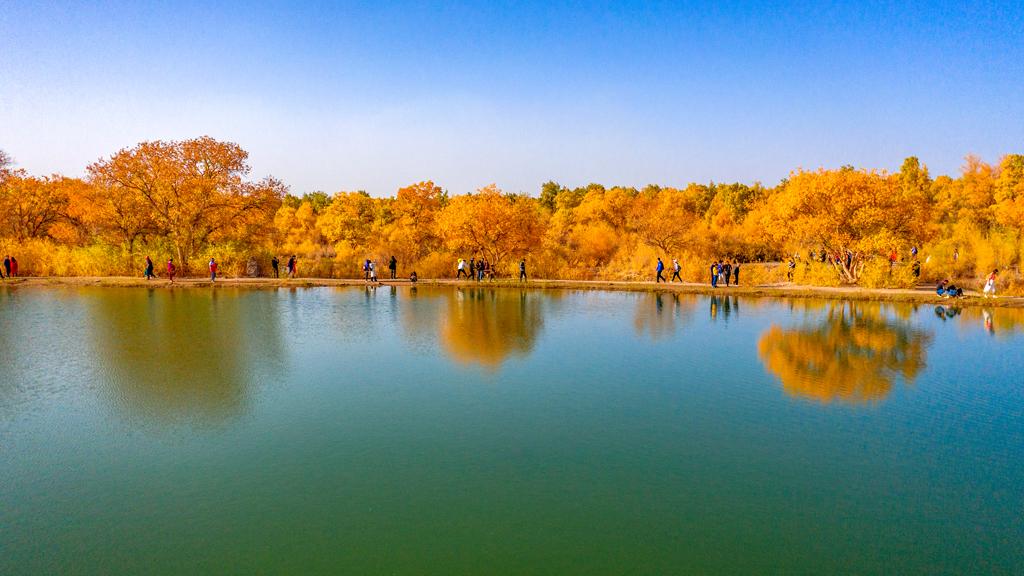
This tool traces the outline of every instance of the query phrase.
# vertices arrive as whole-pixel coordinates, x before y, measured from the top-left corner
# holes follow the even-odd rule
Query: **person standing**
[[[487,266],[487,262],[485,258],[481,258],[477,265],[477,276],[476,280],[479,282],[483,280]]]
[[[736,287],[739,285],[740,265],[738,261],[734,259],[733,264],[733,273],[734,279],[733,283]]]
[[[287,272],[289,278],[294,278],[296,273],[296,268],[297,264],[295,255],[291,255],[287,263]]]
[[[15,277],[19,275],[18,261],[17,261],[16,257],[12,256],[11,259],[11,270],[8,277]]]
[[[390,279],[394,280],[396,277],[397,265],[397,261],[396,256],[392,255],[389,261],[388,265],[390,273]]]
[[[457,280],[465,276],[467,276],[466,271],[466,263],[464,259],[460,258],[459,257],[457,267]]]
[[[528,281],[526,269],[526,262],[524,257],[519,264],[519,281],[522,282]]]
[[[364,274],[364,281],[369,281],[370,267],[370,259],[365,259],[362,266]]]
[[[673,276],[671,277],[671,281],[675,281],[678,280],[681,284],[682,280],[680,275],[681,267],[680,263],[679,263],[678,259],[673,259]]]
[[[664,265],[662,259],[658,256],[656,267],[656,283],[659,283],[665,280],[663,276]]]
[[[147,280],[151,280],[154,276],[154,264],[149,255],[146,256],[145,264],[144,275]]]
[[[476,261],[475,257],[471,257],[469,264],[469,277],[474,280],[477,280],[476,276],[478,264]]]
[[[376,283],[377,279],[376,267],[375,262],[371,260],[369,263],[369,277],[370,281]]]
[[[274,276],[274,278],[279,278],[279,261],[278,256],[274,255],[271,260],[271,264]]]
[[[998,271],[996,268],[987,278],[986,282],[983,289],[983,293],[984,297],[996,298],[996,282]]]
[[[4,259],[3,264],[4,270],[7,277],[11,277],[11,258],[8,254]]]
[[[716,262],[712,262],[710,268],[711,280],[711,284],[712,288],[717,287],[718,275],[717,273],[718,267]]]
[[[167,263],[167,271],[170,283],[173,283],[176,270],[176,268],[172,258],[170,258]]]
[[[796,264],[795,257],[791,257],[788,262],[787,267],[788,268],[787,275],[787,280],[792,282],[794,278],[794,273],[796,268]]]
[[[731,276],[732,271],[731,266],[726,260],[725,262],[721,264],[722,273],[723,273],[726,286],[730,286]]]
[[[211,282],[215,282],[216,278],[218,265],[214,258],[212,256],[209,262],[209,269]]]

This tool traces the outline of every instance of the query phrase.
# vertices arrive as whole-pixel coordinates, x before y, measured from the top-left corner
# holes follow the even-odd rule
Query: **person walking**
[[[465,276],[468,278],[468,275],[466,273],[466,263],[464,259],[460,258],[459,257],[457,267],[457,280]]]
[[[476,276],[477,272],[478,264],[476,261],[475,257],[471,257],[469,264],[469,277],[474,280],[477,280]]]
[[[154,278],[154,266],[153,262],[147,254],[145,261],[144,276],[147,281]]]
[[[390,273],[390,279],[394,280],[396,277],[397,265],[397,261],[396,256],[392,255],[389,261],[388,265]]]
[[[170,258],[167,263],[167,270],[169,281],[173,284],[176,268],[172,258]]]
[[[11,270],[8,277],[17,277],[19,274],[19,270],[17,258],[13,256],[11,258]]]
[[[526,269],[526,262],[524,257],[519,264],[519,281],[524,282],[528,281]]]
[[[279,265],[280,263],[278,258],[275,254],[271,259],[271,264],[274,276],[274,278],[279,278]]]
[[[996,268],[987,278],[986,282],[983,288],[983,296],[987,298],[989,297],[996,298],[996,282],[998,271]]]
[[[738,261],[734,259],[733,264],[733,274],[734,278],[733,285],[738,287],[739,283],[740,269],[740,265]]]
[[[713,288],[717,287],[718,277],[718,266],[716,262],[712,262],[710,267],[711,281],[711,285]]]
[[[3,264],[4,270],[7,277],[11,277],[11,258],[8,254],[4,259]]]
[[[679,263],[678,259],[673,259],[673,275],[671,279],[673,282],[677,280],[681,283],[683,282],[680,275],[681,267],[680,263]]]
[[[218,268],[218,264],[212,256],[209,262],[209,269],[211,282],[215,282]]]
[[[665,280],[663,276],[664,265],[662,259],[658,256],[656,267],[656,283],[659,283]]]
[[[287,263],[287,273],[289,278],[295,278],[297,264],[295,255],[291,255]]]
[[[476,279],[478,282],[483,281],[485,274],[487,266],[487,262],[485,258],[481,258],[477,265],[477,277]]]

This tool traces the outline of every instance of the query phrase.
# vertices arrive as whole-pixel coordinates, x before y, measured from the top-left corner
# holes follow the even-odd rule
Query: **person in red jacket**
[[[217,273],[217,269],[218,265],[214,258],[211,257],[209,264],[209,269],[211,277],[211,281],[215,283]]]
[[[9,275],[12,277],[16,277],[19,273],[18,266],[18,262],[15,257],[11,256],[11,271]]]
[[[176,270],[176,268],[173,262],[173,258],[169,258],[167,265],[167,271],[170,282],[173,283]]]

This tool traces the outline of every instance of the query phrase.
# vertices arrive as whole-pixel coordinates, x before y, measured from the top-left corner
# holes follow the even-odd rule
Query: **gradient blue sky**
[[[1006,152],[1024,152],[1024,2],[924,3],[627,2],[331,3],[29,3],[0,1],[0,146],[32,173],[82,174],[87,163],[143,140],[208,136],[237,142],[250,152],[254,176],[275,175],[291,186],[293,193],[364,189],[375,195],[392,194],[398,186],[429,178],[457,194],[494,182],[505,190],[535,193],[550,178],[565,184],[682,185],[691,181],[777,181],[797,167],[853,165],[895,169],[906,155],[917,155],[936,173],[956,173],[968,152],[993,161]]]

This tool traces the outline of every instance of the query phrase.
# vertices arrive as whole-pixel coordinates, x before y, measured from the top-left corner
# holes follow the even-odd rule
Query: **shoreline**
[[[764,298],[812,298],[922,304],[955,304],[962,307],[977,306],[1008,308],[1024,308],[1024,297],[1004,296],[993,299],[982,298],[976,291],[965,292],[964,298],[955,300],[940,298],[931,287],[921,286],[915,289],[876,289],[857,287],[828,287],[782,284],[745,285],[713,288],[709,284],[689,283],[660,283],[640,281],[582,280],[532,280],[525,284],[508,280],[480,283],[450,279],[420,279],[416,286],[484,286],[498,288],[524,288],[546,290],[591,290],[649,292],[667,292],[698,295],[725,295]],[[294,279],[250,278],[223,278],[213,282],[206,278],[182,278],[172,283],[164,279],[148,280],[132,277],[19,277],[0,281],[0,287],[52,287],[56,286],[149,288],[160,289],[193,289],[217,287],[260,289],[367,286],[371,284],[359,279],[298,278]],[[375,286],[413,286],[409,279],[379,280]]]

